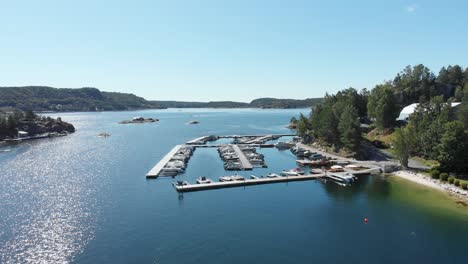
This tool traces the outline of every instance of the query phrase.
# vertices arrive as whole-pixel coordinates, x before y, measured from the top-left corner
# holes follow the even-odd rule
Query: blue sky
[[[105,91],[131,92],[149,99],[202,101],[217,100],[248,101],[260,97],[296,98],[319,97],[348,87],[369,88],[382,81],[390,79],[407,65],[424,64],[437,73],[443,65],[458,64],[466,67],[468,59],[468,1],[312,1],[242,1],[106,1],[47,1],[12,1],[0,0],[0,86],[43,85],[58,87],[96,87]]]

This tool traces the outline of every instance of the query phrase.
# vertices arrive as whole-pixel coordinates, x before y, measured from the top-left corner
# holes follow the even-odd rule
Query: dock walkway
[[[245,155],[240,149],[238,145],[232,145],[233,149],[235,152],[240,161],[242,166],[244,170],[252,170],[253,168],[253,167],[249,160],[247,159]]]
[[[177,145],[162,159],[147,173],[146,177],[149,178],[157,178],[159,173],[169,161],[180,149],[183,145]]]
[[[215,182],[204,184],[192,184],[183,186],[179,186],[175,185],[174,186],[177,192],[191,192],[204,190],[215,189],[228,188],[246,186],[253,185],[268,184],[286,182],[299,181],[303,181],[312,180],[324,177],[326,174],[311,174],[309,175],[295,176],[271,178],[246,179],[242,181]]]
[[[205,136],[197,138],[196,138],[185,143],[188,145],[200,145],[200,143],[206,143],[206,142],[209,137],[210,136]]]

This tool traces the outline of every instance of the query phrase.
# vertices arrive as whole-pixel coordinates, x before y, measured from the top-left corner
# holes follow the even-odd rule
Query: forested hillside
[[[63,88],[55,88],[43,86],[26,86],[24,87],[0,87],[0,107],[16,107],[25,110],[27,109],[37,111],[97,111],[120,110],[138,109],[147,108],[158,108],[157,105],[142,98],[132,94],[109,92],[103,92],[95,88],[81,88],[77,89]]]

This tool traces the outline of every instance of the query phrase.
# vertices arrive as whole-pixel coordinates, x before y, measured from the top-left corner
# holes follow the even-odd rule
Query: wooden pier
[[[183,145],[176,145],[172,150],[152,168],[146,175],[147,178],[157,178],[159,173],[169,161],[180,149]]]
[[[239,159],[240,162],[243,168],[243,170],[252,170],[253,168],[252,164],[250,162],[246,157],[245,155],[241,150],[238,145],[232,145],[232,147],[236,154]]]
[[[301,181],[314,180],[325,176],[325,174],[310,174],[312,175],[292,176],[288,176],[272,178],[244,179],[246,180],[238,181],[216,182],[201,184],[192,184],[183,186],[179,186],[174,184],[174,186],[177,192],[192,192],[204,190],[215,189],[227,188],[247,186],[252,185],[256,185],[278,183],[284,182]]]

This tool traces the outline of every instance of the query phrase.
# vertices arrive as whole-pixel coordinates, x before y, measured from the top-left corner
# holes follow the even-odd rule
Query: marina
[[[360,162],[350,159],[345,159],[322,152],[318,153],[311,148],[296,141],[280,142],[273,144],[282,146],[278,150],[290,148],[291,152],[297,157],[296,162],[299,166],[310,168],[307,172],[299,168],[283,169],[279,174],[269,173],[265,177],[252,175],[249,180],[239,175],[219,177],[219,182],[200,176],[194,184],[179,180],[173,183],[177,192],[188,192],[235,187],[296,181],[303,181],[324,178],[335,182],[340,185],[346,186],[351,184],[356,180],[358,175],[367,175],[383,171],[378,165]],[[264,159],[264,155],[256,152],[257,148],[267,145],[274,145],[265,143],[289,135],[221,136],[210,135],[197,138],[189,141],[184,145],[177,145],[162,158],[147,174],[146,178],[156,178],[160,176],[170,176],[174,177],[184,172],[187,164],[195,148],[216,148],[222,161],[224,161],[224,171],[230,171],[234,170],[241,171],[252,170],[256,168],[267,168]],[[233,138],[239,144],[215,144],[219,138]],[[209,141],[215,141],[211,144],[205,144]]]

